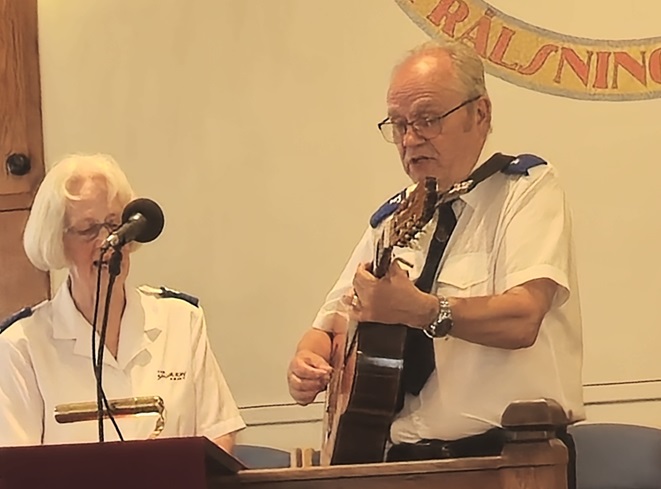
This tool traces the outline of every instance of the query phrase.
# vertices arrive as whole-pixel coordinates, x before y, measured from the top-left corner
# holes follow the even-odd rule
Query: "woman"
[[[67,268],[68,276],[53,298],[27,311],[0,335],[0,446],[47,444],[98,441],[97,422],[57,423],[54,418],[54,408],[61,404],[96,401],[96,388],[91,349],[97,275],[101,266],[101,284],[98,329],[105,301],[108,275],[106,258],[99,263],[100,248],[108,233],[120,226],[123,208],[135,197],[126,176],[110,157],[102,155],[75,155],[66,158],[48,172],[37,193],[24,233],[24,246],[28,257],[38,269],[50,271]],[[165,404],[165,426],[160,436],[206,436],[228,451],[232,450],[236,432],[245,426],[208,342],[204,315],[201,309],[182,299],[153,294],[150,288],[134,288],[125,283],[130,267],[130,254],[135,246],[124,246],[120,272],[112,289],[103,362],[103,386],[107,400],[144,396],[160,396]],[[150,415],[117,419],[124,439],[146,439],[154,429],[155,421]],[[106,440],[118,439],[115,430],[107,420],[104,426]]]

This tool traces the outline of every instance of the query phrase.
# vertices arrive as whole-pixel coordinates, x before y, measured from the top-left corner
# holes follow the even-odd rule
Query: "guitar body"
[[[356,329],[354,340],[347,344],[347,334],[335,334],[331,361],[333,372],[327,394],[324,428],[324,441],[321,452],[321,465],[371,463],[382,462],[391,422],[400,405],[400,389],[404,358],[404,349],[407,327],[400,325],[385,325],[377,323],[359,323]]]

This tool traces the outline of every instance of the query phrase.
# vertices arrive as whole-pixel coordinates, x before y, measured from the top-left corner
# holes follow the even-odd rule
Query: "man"
[[[342,331],[351,320],[407,325],[410,331],[423,331],[433,338],[435,370],[405,395],[404,405],[392,424],[388,460],[412,460],[426,457],[418,447],[421,440],[469,441],[468,445],[478,447],[465,455],[487,455],[502,448],[499,424],[503,411],[512,401],[551,398],[559,402],[572,422],[584,419],[581,376],[582,354],[581,321],[571,231],[571,217],[554,168],[535,156],[523,155],[451,204],[454,215],[432,221],[457,219],[429,293],[416,286],[434,233],[426,232],[420,240],[421,252],[403,249],[397,254],[414,266],[405,271],[396,260],[381,280],[370,273],[374,244],[385,218],[381,209],[371,219],[376,228],[367,230],[310,329],[301,339],[287,375],[291,395],[300,405],[310,403],[327,385],[331,369],[328,363],[333,332]],[[387,96],[388,118],[378,125],[386,140],[396,145],[406,174],[416,183],[429,176],[436,178],[442,190],[464,180],[489,158],[483,151],[491,126],[491,104],[485,87],[483,66],[476,54],[461,44],[439,46],[430,42],[412,51],[394,70]]]

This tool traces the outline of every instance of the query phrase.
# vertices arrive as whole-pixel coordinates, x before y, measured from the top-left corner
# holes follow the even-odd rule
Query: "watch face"
[[[436,332],[436,336],[438,337],[442,337],[447,335],[450,331],[453,325],[453,322],[451,318],[443,318],[438,324]]]

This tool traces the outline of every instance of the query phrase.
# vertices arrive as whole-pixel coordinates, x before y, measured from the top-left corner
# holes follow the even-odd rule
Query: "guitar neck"
[[[392,255],[393,247],[384,247],[383,242],[383,236],[377,245],[375,255],[375,259],[372,265],[372,274],[377,278],[381,278],[386,275],[391,263],[392,259]]]

